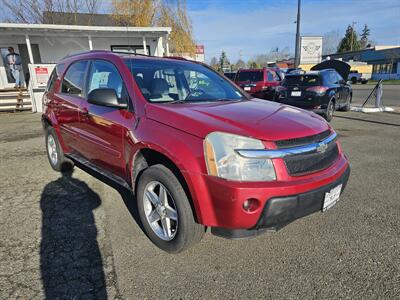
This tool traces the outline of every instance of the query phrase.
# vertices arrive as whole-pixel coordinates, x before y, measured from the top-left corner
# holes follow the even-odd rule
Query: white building
[[[0,51],[2,58],[0,58],[0,111],[13,108],[12,99],[5,101],[6,95],[11,95],[9,90],[13,88],[15,82],[10,73],[5,57],[8,53],[8,47],[12,47],[21,55],[24,74],[31,78],[27,97],[25,108],[30,108],[34,111],[39,110],[40,93],[35,95],[38,90],[43,90],[43,75],[48,67],[48,76],[55,63],[67,55],[88,50],[105,50],[122,51],[160,56],[169,55],[168,37],[171,31],[170,27],[131,27],[97,26],[60,25],[38,24],[26,24],[0,23]],[[32,70],[40,70],[40,80],[34,79],[38,72]]]

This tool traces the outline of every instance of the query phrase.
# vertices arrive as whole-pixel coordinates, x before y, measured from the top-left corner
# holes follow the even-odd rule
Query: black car
[[[352,99],[352,91],[351,87],[343,77],[334,69],[326,69],[318,70],[318,68],[314,68],[315,71],[310,71],[303,74],[287,74],[281,86],[278,87],[275,99],[278,102],[294,106],[312,111],[323,116],[328,121],[332,120],[333,114],[336,109],[349,111]],[[348,73],[344,72],[339,68],[338,70],[347,78]]]
[[[224,75],[229,79],[232,81],[234,81],[236,74],[236,72],[225,72]]]

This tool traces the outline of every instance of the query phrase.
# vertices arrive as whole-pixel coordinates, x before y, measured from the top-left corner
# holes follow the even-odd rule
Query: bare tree
[[[113,18],[118,25],[123,26],[158,26],[171,27],[172,31],[170,37],[170,49],[172,53],[195,55],[195,44],[192,29],[192,24],[188,14],[185,0],[113,0],[112,2],[113,6],[112,13]]]
[[[49,17],[53,13],[68,13],[64,15],[65,20],[61,20],[61,23],[72,24],[76,24],[76,14],[81,13],[87,13],[92,14],[96,13],[100,4],[101,0],[15,0],[11,1],[7,0],[0,0],[1,3],[5,10],[5,15],[10,16],[4,20],[8,22],[27,23],[44,23],[43,13],[48,12]],[[49,18],[46,20],[50,23],[55,23]],[[57,19],[60,23],[60,14]]]
[[[323,38],[323,42],[322,53],[324,55],[332,54],[337,52],[338,47],[341,40],[341,34],[339,30],[333,30],[324,34]]]

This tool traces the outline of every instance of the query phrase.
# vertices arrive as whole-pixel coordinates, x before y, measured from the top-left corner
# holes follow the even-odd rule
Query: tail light
[[[312,86],[314,87],[310,87],[305,90],[308,91],[314,92],[319,95],[324,95],[325,93],[328,89],[328,87],[320,86]]]
[[[288,90],[287,87],[281,86],[277,86],[276,89],[277,92],[287,91]]]

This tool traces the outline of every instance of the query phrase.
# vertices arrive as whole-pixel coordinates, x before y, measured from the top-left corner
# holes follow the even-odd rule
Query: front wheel
[[[333,100],[329,100],[331,101],[329,102],[325,112],[324,115],[324,119],[325,117],[326,121],[330,122],[332,120],[335,108],[335,104]]]
[[[349,111],[351,108],[352,94],[348,94],[346,101],[345,107],[344,105],[340,110],[343,111]]]
[[[195,222],[194,213],[192,210],[189,200],[181,184],[173,172],[163,165],[159,164],[150,167],[143,172],[139,179],[137,191],[138,210],[141,221],[146,234],[153,243],[161,249],[170,253],[177,253],[185,250],[200,241],[205,231],[205,227]]]

